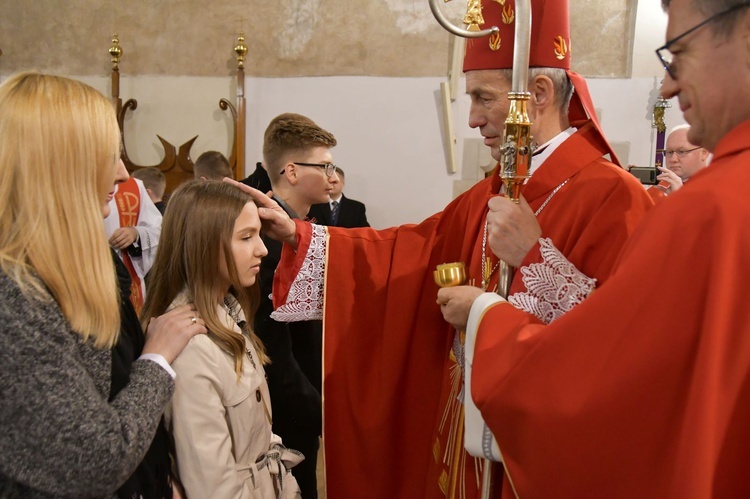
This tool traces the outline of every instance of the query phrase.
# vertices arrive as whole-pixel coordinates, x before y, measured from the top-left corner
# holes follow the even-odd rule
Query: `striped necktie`
[[[338,201],[332,201],[331,205],[331,224],[333,225],[337,225],[340,207]]]

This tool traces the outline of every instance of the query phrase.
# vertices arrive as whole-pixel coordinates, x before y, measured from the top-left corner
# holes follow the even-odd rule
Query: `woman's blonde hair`
[[[85,84],[70,79],[31,72],[24,72],[11,77],[0,85],[0,269],[18,284],[22,291],[39,299],[49,300],[50,293],[73,329],[85,338],[92,338],[97,346],[110,347],[116,342],[119,331],[119,297],[114,266],[104,230],[102,206],[106,193],[113,188],[120,143],[119,129],[112,105],[102,94]]]
[[[237,273],[232,251],[232,237],[236,220],[247,203],[252,202],[252,198],[238,188],[225,182],[210,181],[191,181],[182,185],[172,194],[163,220],[160,242],[155,261],[149,273],[145,303],[141,315],[141,320],[145,328],[150,318],[162,315],[181,292],[186,291],[205,323],[210,337],[222,348],[234,357],[236,374],[241,374],[243,361],[246,352],[244,339],[221,321],[217,313],[217,304],[221,302],[223,295],[218,294],[221,284],[220,259],[224,260],[231,285],[230,292],[236,298],[243,310],[246,320],[244,331],[251,339],[263,362],[267,362],[262,343],[252,331],[253,318],[260,296],[258,281],[250,288],[243,288]]]

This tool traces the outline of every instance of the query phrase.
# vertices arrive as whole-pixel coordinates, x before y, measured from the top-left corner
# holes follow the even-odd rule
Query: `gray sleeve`
[[[153,361],[141,360],[133,363],[130,382],[110,404],[97,387],[95,376],[111,376],[110,352],[79,344],[78,334],[72,332],[55,305],[32,303],[14,293],[1,293],[0,300],[0,435],[0,474],[23,485],[58,496],[84,496],[112,494],[133,472],[149,447],[164,408],[175,387],[170,375]]]

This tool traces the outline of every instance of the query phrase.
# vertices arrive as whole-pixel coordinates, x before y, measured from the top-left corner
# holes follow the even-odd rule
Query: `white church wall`
[[[443,208],[453,197],[482,175],[475,161],[490,162],[487,151],[472,154],[481,138],[478,131],[468,128],[469,99],[462,91],[451,107],[459,167],[456,174],[448,173],[443,145],[439,92],[440,78],[330,77],[303,78],[248,78],[246,82],[247,115],[246,162],[248,173],[252,172],[255,162],[261,160],[262,135],[269,120],[283,112],[297,112],[308,116],[336,135],[339,145],[333,150],[335,160],[347,173],[347,194],[366,203],[371,225],[381,227],[418,222]],[[137,97],[138,107],[125,121],[128,152],[135,163],[145,165],[158,163],[163,153],[155,134],[160,135],[177,147],[198,135],[192,149],[194,159],[203,151],[213,149],[228,152],[231,144],[231,117],[218,107],[219,98],[225,98],[233,102],[236,90],[231,78],[191,77],[123,77],[120,92],[122,99]],[[611,142],[625,146],[627,154],[623,162],[649,166],[653,153],[653,134],[650,122],[658,81],[645,77],[628,79],[588,79],[589,86],[606,135]],[[109,96],[109,78],[82,77],[86,81]],[[684,122],[675,102],[666,116],[668,128]]]

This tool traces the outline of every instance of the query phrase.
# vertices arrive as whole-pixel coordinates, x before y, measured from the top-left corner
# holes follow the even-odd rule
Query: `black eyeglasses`
[[[695,148],[688,149],[666,150],[663,151],[664,157],[668,158],[674,154],[681,158],[688,154],[689,153],[694,151],[700,149],[700,147],[693,147]]]
[[[291,162],[294,164],[300,166],[310,167],[314,167],[322,169],[328,178],[332,177],[337,168],[335,164],[329,163],[315,163],[295,162]],[[280,174],[284,174],[286,170],[282,170]]]
[[[697,25],[674,38],[666,42],[666,44],[656,50],[656,54],[663,66],[673,80],[677,79],[677,70],[675,65],[674,56],[669,48],[676,42],[711,22],[727,14],[746,7],[750,7],[750,2],[744,3],[735,5],[708,18]]]

